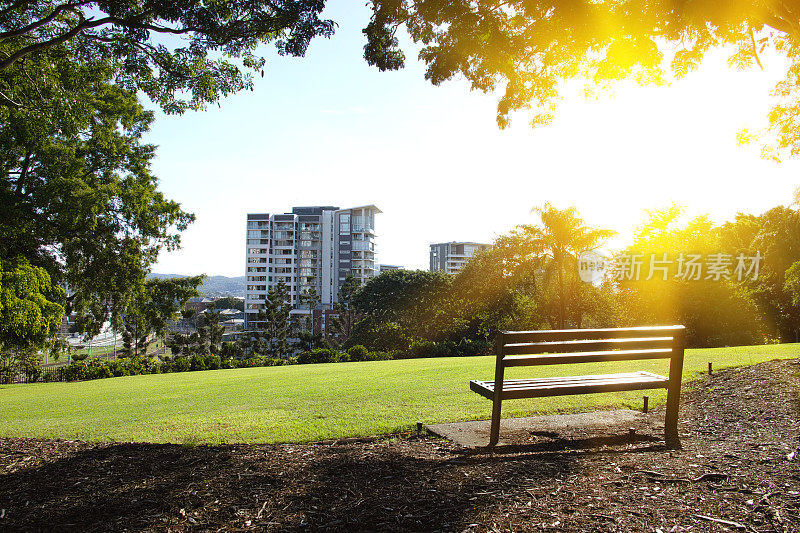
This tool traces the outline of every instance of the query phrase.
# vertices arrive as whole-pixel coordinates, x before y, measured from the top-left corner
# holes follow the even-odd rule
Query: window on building
[[[350,233],[350,213],[344,213],[340,214],[339,221],[339,234],[345,234]]]

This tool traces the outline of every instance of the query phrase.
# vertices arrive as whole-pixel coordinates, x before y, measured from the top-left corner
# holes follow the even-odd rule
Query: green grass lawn
[[[288,366],[125,377],[73,383],[51,383],[0,386],[0,435],[95,440],[197,443],[244,442],[293,442],[379,434],[410,428],[418,421],[429,423],[490,418],[491,402],[469,390],[469,379],[493,379],[494,356]],[[502,414],[506,417],[565,411],[583,411],[613,407],[641,408],[641,396],[648,393],[652,405],[664,404],[665,392],[661,390],[505,401]],[[800,356],[800,344],[686,350],[684,380],[706,370],[710,360],[716,369]],[[517,368],[508,369],[506,378],[617,372],[645,370],[666,374],[668,360]]]

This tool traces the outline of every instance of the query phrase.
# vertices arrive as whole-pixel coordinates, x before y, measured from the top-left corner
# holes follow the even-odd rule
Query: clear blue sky
[[[470,92],[467,83],[457,80],[435,88],[423,79],[424,69],[411,50],[405,70],[383,74],[362,61],[362,30],[370,14],[362,4],[342,0],[330,2],[326,14],[340,25],[333,39],[313,41],[306,58],[280,58],[268,47],[265,77],[256,79],[255,91],[232,95],[208,110],[177,117],[159,115],[147,140],[159,146],[154,166],[164,192],[198,217],[184,234],[182,250],[162,254],[154,272],[243,276],[245,219],[248,212],[284,212],[296,205],[338,205],[342,207],[374,203],[384,211],[376,220],[379,262],[426,269],[429,243],[452,240],[489,241],[517,224],[531,222],[530,208],[549,200],[559,206],[576,205],[588,223],[621,231],[623,240],[644,217],[644,209],[680,202],[692,213],[710,213],[716,221],[732,217],[737,211],[758,212],[790,201],[793,189],[800,184],[797,161],[778,165],[760,159],[757,149],[736,147],[735,132],[764,118],[769,105],[768,93],[780,70],[733,72],[726,69],[724,57],[711,58],[701,71],[670,87],[648,88],[623,85],[610,97],[588,101],[569,89],[560,113],[553,126],[531,130],[524,116],[518,116],[509,130],[498,131],[495,121],[496,96]]]

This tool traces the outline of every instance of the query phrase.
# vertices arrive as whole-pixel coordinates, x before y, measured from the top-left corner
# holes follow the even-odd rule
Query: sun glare
[[[708,58],[698,71],[668,85],[643,87],[631,82],[620,83],[609,93],[602,93],[592,99],[583,98],[577,88],[568,93],[552,126],[537,130],[531,143],[533,150],[543,157],[537,161],[558,179],[536,181],[534,198],[551,199],[561,206],[576,205],[587,221],[619,231],[615,243],[626,244],[634,230],[646,217],[645,209],[662,208],[675,203],[685,206],[689,217],[707,213],[716,222],[728,221],[738,212],[759,213],[777,203],[790,204],[798,165],[792,161],[779,164],[762,158],[758,139],[753,145],[739,146],[736,135],[743,129],[757,130],[763,126],[771,104],[770,92],[782,74],[781,60],[765,61],[766,70],[737,71],[727,66],[723,54]]]

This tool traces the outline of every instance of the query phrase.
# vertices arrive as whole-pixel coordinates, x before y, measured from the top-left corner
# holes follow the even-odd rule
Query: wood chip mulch
[[[784,360],[716,373],[684,387],[681,421],[682,450],[670,450],[653,437],[661,437],[655,424],[650,435],[632,438],[625,434],[598,439],[557,440],[507,447],[493,454],[462,449],[433,437],[403,435],[384,439],[298,445],[237,445],[188,447],[180,445],[100,443],[14,438],[0,439],[0,530],[145,531],[329,530],[334,531],[645,531],[649,532],[704,531],[788,532],[800,530],[800,360]]]

